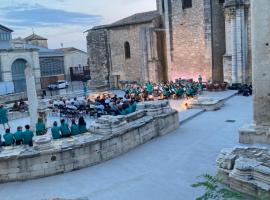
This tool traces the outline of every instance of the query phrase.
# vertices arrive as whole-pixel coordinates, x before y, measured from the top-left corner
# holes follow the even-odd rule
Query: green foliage
[[[221,188],[219,184],[219,180],[216,178],[210,175],[206,174],[203,175],[198,178],[203,179],[203,180],[199,182],[192,184],[192,187],[197,188],[202,187],[205,189],[205,193],[200,197],[196,198],[196,200],[216,200],[214,199],[221,200],[243,200],[245,199],[241,194],[230,190],[225,188]]]

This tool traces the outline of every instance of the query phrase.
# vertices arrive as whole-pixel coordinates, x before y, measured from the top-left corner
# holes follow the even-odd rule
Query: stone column
[[[172,68],[171,51],[171,46],[170,42],[171,38],[170,31],[170,27],[169,22],[170,18],[169,13],[169,9],[168,0],[166,1],[164,1],[164,6],[165,10],[164,17],[165,25],[166,41],[166,57],[167,63],[168,76],[168,80],[171,81],[172,79],[172,72],[173,74]]]
[[[240,131],[240,142],[247,143],[253,143],[257,142],[270,144],[270,90],[270,69],[269,65],[270,61],[270,37],[269,39],[270,31],[269,27],[270,21],[270,4],[269,0],[251,0],[251,10],[252,52],[253,73],[254,105],[254,123],[250,125],[243,127]]]
[[[252,52],[253,74],[254,100],[254,119],[257,125],[270,125],[270,66],[270,29],[269,30],[270,23],[270,0],[252,0],[251,2],[252,10],[251,8],[252,43]]]
[[[27,87],[27,93],[29,105],[30,121],[31,130],[35,131],[35,125],[37,121],[38,115],[38,111],[37,113],[38,107],[38,100],[37,95],[35,82],[35,78],[33,74],[33,71],[30,65],[27,62],[27,66],[25,70],[26,83]]]

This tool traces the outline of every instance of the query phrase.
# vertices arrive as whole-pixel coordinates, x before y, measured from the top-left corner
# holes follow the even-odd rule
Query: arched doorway
[[[12,81],[13,79],[15,93],[24,92],[26,91],[26,84],[25,73],[24,73],[26,66],[27,61],[23,59],[17,59],[13,62],[12,66],[11,71],[12,69]]]

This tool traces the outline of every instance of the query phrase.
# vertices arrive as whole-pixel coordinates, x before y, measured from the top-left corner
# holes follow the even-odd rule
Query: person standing
[[[2,124],[5,130],[6,128],[5,124],[6,125],[7,123],[7,125],[10,130],[10,126],[8,122],[7,111],[7,109],[5,109],[3,104],[1,104],[0,107],[0,124]]]

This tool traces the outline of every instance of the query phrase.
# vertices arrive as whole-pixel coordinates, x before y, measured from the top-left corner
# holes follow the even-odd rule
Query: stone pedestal
[[[165,100],[166,101],[154,101],[144,102],[137,104],[137,109],[138,111],[143,110],[145,111],[146,115],[151,116],[157,116],[162,114],[167,113],[172,111],[172,109],[169,104],[169,101]]]
[[[42,118],[44,123],[45,123],[46,126],[47,124],[47,119],[49,111],[48,106],[49,106],[49,102],[46,100],[43,99],[39,101],[37,112],[38,112],[38,117]]]
[[[32,140],[34,141],[33,144],[34,149],[40,151],[49,150],[53,148],[52,142],[51,142],[52,140],[50,136],[49,135],[46,135],[42,136],[37,136]]]
[[[31,130],[35,131],[35,125],[37,121],[38,115],[37,111],[38,107],[38,101],[36,89],[35,79],[32,68],[31,67],[28,63],[27,66],[25,70],[26,83],[27,87],[27,95],[29,104],[30,122]]]
[[[218,100],[211,98],[200,97],[196,99],[194,99],[189,103],[191,108],[200,109],[204,109],[208,111],[214,111],[219,110],[223,105],[224,107],[224,101],[222,100]]]

